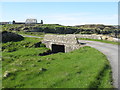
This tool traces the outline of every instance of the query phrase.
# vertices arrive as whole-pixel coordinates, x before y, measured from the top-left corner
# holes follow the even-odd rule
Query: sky
[[[39,23],[42,19],[44,24],[57,24],[66,25],[70,25],[74,26],[75,25],[92,24],[98,24],[113,25],[117,25],[118,23],[118,2],[2,2],[0,6],[0,12],[1,17],[0,21],[11,21],[15,20],[17,22],[26,22],[24,21],[28,18],[35,18]]]

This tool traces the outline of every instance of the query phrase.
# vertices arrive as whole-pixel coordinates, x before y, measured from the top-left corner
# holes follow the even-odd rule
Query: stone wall
[[[65,47],[65,52],[69,52],[74,50],[80,48],[80,45],[75,35],[70,36],[72,35],[45,35],[43,41],[42,41],[46,46],[46,47],[51,49],[52,51],[52,44],[60,45],[64,45]]]
[[[106,40],[118,42],[119,40],[117,38],[109,37],[111,36],[97,35],[92,35],[78,34],[74,34],[60,35],[51,35],[47,34],[49,35],[45,35],[43,40],[42,43],[43,43],[47,46],[46,47],[51,49],[52,51],[52,44],[60,45],[64,45],[65,49],[65,52],[69,52],[77,49],[80,48],[81,45],[79,43],[77,39],[80,38],[86,38],[93,39]]]
[[[58,43],[67,44],[77,44],[77,39],[75,35],[70,36],[72,35],[45,35],[44,40],[45,41],[49,41]]]
[[[102,39],[102,35],[93,35],[81,34],[76,34],[74,35],[78,38],[86,38],[93,39],[97,39],[101,40]]]
[[[104,35],[100,35],[90,34],[92,35],[84,34],[67,34],[70,36],[76,36],[78,38],[85,38],[92,39],[105,40],[117,42],[120,42],[120,40],[118,38],[114,38],[109,36]]]

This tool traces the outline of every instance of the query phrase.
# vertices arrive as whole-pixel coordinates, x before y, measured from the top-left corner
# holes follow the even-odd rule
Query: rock
[[[48,69],[42,68],[38,69],[41,71],[46,71]]]
[[[37,60],[37,62],[41,62],[41,60]]]
[[[30,65],[33,67],[36,67],[36,65],[34,64]]]
[[[5,78],[10,76],[10,72],[8,71],[6,71],[3,77]]]
[[[113,41],[118,42],[120,42],[120,39],[117,38],[113,38]]]

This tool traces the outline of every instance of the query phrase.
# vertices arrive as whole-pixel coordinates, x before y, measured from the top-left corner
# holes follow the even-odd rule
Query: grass
[[[85,40],[96,41],[106,43],[118,45],[120,45],[120,42],[116,42],[104,40],[93,39],[83,38],[79,38],[79,40]]]
[[[25,40],[17,42],[13,42],[3,43],[2,46],[2,51],[6,52],[4,51],[9,52],[15,51],[19,49],[24,49],[32,47],[34,48],[39,41],[40,43],[42,39],[38,38],[31,38],[25,37]],[[42,45],[42,44],[41,43],[41,45]]]
[[[22,31],[24,32],[20,31],[22,32],[15,32],[22,35],[29,35],[33,36],[44,37],[45,34],[41,32],[26,32]]]
[[[111,67],[110,67],[106,57],[102,53],[95,49],[87,46],[71,52],[67,53],[61,53],[53,54],[45,56],[39,56],[39,54],[47,51],[48,49],[42,45],[39,47],[34,47],[34,44],[38,43],[42,39],[34,38],[26,38],[23,40],[24,41],[3,43],[2,47],[4,47],[3,50],[2,67],[2,72],[3,76],[5,75],[6,71],[10,73],[7,77],[2,77],[3,79],[3,88],[111,88],[113,87],[111,83],[112,79],[111,78]],[[13,49],[13,47],[17,49],[13,50],[8,50],[11,48]]]

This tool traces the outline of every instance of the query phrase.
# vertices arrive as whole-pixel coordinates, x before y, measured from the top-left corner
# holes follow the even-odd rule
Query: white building
[[[28,24],[36,24],[37,23],[37,19],[26,19],[25,23]]]

